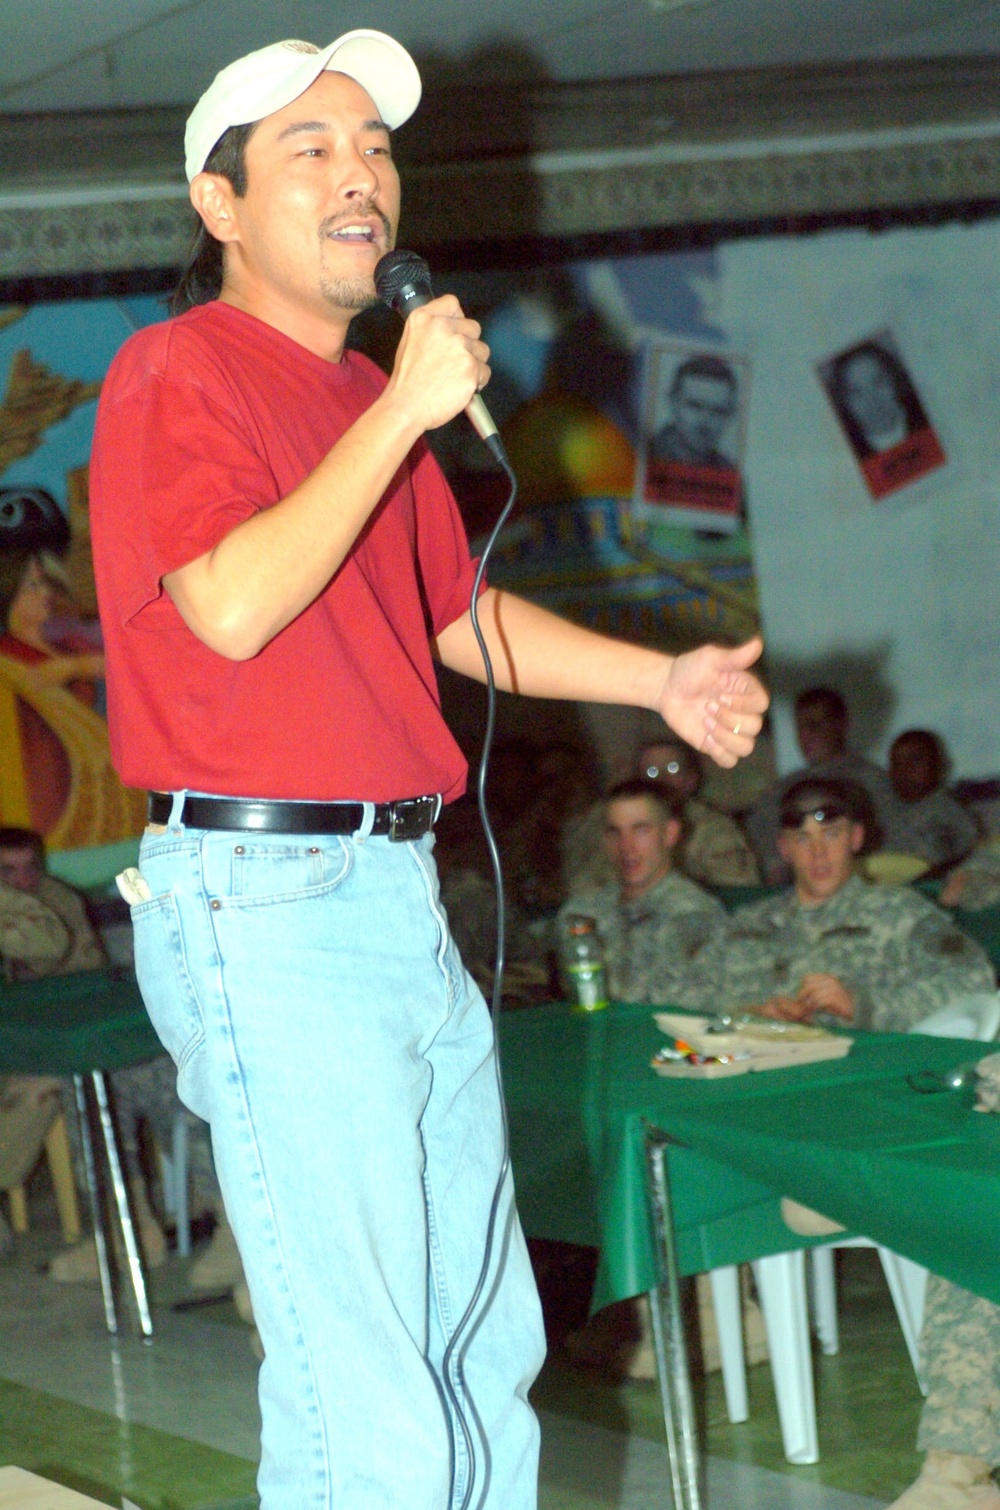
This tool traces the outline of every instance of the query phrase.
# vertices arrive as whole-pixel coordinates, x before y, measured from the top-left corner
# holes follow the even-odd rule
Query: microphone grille
[[[395,310],[399,297],[404,289],[415,285],[425,289],[428,297],[432,297],[432,288],[430,268],[426,260],[416,253],[402,249],[396,249],[385,254],[377,263],[374,274],[375,289],[380,299]]]

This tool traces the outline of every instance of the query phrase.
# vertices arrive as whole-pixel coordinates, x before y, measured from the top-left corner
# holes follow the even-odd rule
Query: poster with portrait
[[[743,357],[665,340],[648,345],[644,373],[640,446],[636,479],[636,516],[666,515],[676,525],[727,533],[737,529],[743,510],[743,465],[750,363]]]
[[[877,502],[943,466],[947,457],[890,330],[884,329],[818,363],[819,378],[858,463],[871,497]]]

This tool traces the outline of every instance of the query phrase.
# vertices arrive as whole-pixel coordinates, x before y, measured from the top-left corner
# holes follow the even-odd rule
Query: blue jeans
[[[441,1384],[444,1349],[471,1296],[482,1262],[488,1211],[500,1165],[500,1120],[491,1025],[484,1000],[459,959],[440,905],[430,837],[403,844],[382,837],[278,836],[187,829],[172,821],[165,833],[145,835],[139,865],[153,898],[132,908],[139,982],[153,1023],[177,1065],[180,1098],[209,1124],[226,1208],[241,1252],[265,1355],[259,1382],[262,1422],[262,1510],[441,1510],[462,1500],[469,1466]],[[470,1420],[482,1422],[471,1505],[492,1510],[529,1510],[536,1502],[538,1427],[526,1395],[545,1353],[537,1296],[509,1180],[502,1197],[483,1309],[464,1354]]]

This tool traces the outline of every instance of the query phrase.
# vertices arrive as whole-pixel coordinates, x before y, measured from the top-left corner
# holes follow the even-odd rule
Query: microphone
[[[379,298],[405,319],[411,311],[430,302],[434,296],[429,265],[425,259],[411,251],[396,249],[385,254],[379,259],[374,272],[375,289]],[[465,413],[479,436],[500,464],[506,463],[506,454],[495,423],[480,395],[476,393],[465,407]]]

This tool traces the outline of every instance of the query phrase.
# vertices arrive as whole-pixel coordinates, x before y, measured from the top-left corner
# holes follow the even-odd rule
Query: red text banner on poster
[[[864,459],[860,465],[870,493],[875,500],[882,499],[900,488],[913,482],[944,464],[946,457],[936,433],[930,427],[916,431],[894,447]]]
[[[741,487],[740,473],[734,468],[698,466],[674,461],[661,460],[648,462],[643,492],[644,501],[699,509],[722,516],[737,517],[740,509]]]

